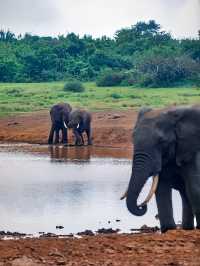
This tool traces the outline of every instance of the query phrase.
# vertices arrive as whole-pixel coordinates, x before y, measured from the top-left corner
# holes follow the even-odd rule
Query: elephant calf
[[[82,134],[83,134],[85,131],[87,135],[88,145],[92,145],[91,130],[91,122],[92,118],[90,113],[89,112],[84,110],[77,109],[70,112],[69,117],[68,127],[73,129],[73,132],[75,136],[75,145],[84,145],[84,139]]]
[[[59,143],[59,135],[60,129],[62,132],[62,138],[61,142],[63,143],[67,143],[68,142],[67,131],[67,126],[69,119],[69,113],[70,113],[72,109],[70,105],[67,103],[60,103],[55,105],[51,108],[50,113],[52,124],[48,140],[48,144],[52,144],[54,139],[54,132],[55,134],[55,140],[54,144]]]

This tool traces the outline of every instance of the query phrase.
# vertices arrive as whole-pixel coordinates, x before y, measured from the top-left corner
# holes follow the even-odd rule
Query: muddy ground
[[[137,117],[137,113],[133,111],[129,111],[119,112],[110,111],[108,112],[97,112],[93,113],[92,119],[93,139],[93,146],[98,147],[106,147],[125,148],[130,153],[132,146],[131,134],[133,125]],[[38,144],[47,144],[48,135],[51,123],[48,110],[43,112],[37,112],[30,114],[23,115],[0,119],[0,141],[7,142],[22,142]],[[74,143],[73,135],[71,131],[69,131],[69,145]]]
[[[70,266],[107,265],[113,266],[122,265],[168,265],[175,266],[179,265],[200,266],[200,230],[188,231],[176,230],[162,235],[158,232],[152,233],[126,234],[105,234],[93,236],[83,236],[82,238],[70,237],[63,237],[65,238],[43,236],[39,238],[15,239],[10,240],[0,239],[0,265],[30,266],[37,265],[66,265]],[[108,112],[100,112],[93,113],[93,117],[92,128],[93,126],[94,152],[96,147],[108,148],[114,147],[117,153],[122,156],[129,158],[132,156],[132,147],[131,134],[133,125],[136,121],[137,113],[133,111],[118,112],[110,111]],[[50,121],[48,111],[34,113],[0,119],[0,142],[25,142],[39,144],[46,144],[50,125]],[[70,143],[73,143],[73,138],[70,132]]]
[[[142,234],[136,235],[132,234],[126,235],[127,234],[120,235],[114,234],[85,237],[80,239],[74,238],[73,239],[67,238],[57,239],[59,238],[48,238],[34,239],[4,240],[0,241],[0,265],[28,266],[43,265],[57,265],[80,266],[98,265],[101,266],[128,266],[133,265],[158,266],[162,265],[174,266],[178,266],[182,265],[187,266],[200,266],[200,232],[174,231],[162,235],[158,233]]]

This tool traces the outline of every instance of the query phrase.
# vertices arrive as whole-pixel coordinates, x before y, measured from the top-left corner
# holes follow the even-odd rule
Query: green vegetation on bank
[[[120,86],[159,87],[174,87],[187,84],[196,85],[200,85],[200,37],[195,39],[186,39],[178,40],[174,38],[168,33],[162,30],[160,25],[153,20],[147,22],[139,22],[132,26],[118,30],[112,39],[105,36],[98,38],[94,38],[91,36],[85,35],[81,37],[73,33],[52,37],[37,36],[26,33],[24,36],[16,36],[12,32],[0,30],[0,82],[45,82],[69,80],[69,78],[73,78],[83,81],[97,81],[98,86]]]
[[[163,107],[176,104],[178,105],[191,104],[196,104],[200,103],[200,87],[154,88],[143,89],[139,88],[134,88],[130,86],[126,87],[97,87],[94,83],[90,82],[84,83],[85,91],[80,93],[67,91],[64,90],[65,82],[52,82],[50,83],[0,83],[0,116],[4,116],[12,114],[17,114],[41,110],[48,109],[54,104],[60,102],[69,102],[74,107],[80,107],[95,111],[96,110],[100,110],[113,109],[117,110],[136,109],[140,108],[142,106],[159,107]]]

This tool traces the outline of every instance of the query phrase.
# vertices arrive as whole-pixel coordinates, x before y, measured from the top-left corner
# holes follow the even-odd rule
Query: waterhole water
[[[11,146],[2,145],[0,148],[0,230],[9,231],[15,231],[34,234],[40,232],[50,232],[60,234],[76,233],[88,229],[95,231],[100,228],[118,228],[123,232],[128,232],[132,228],[139,228],[145,224],[149,226],[159,225],[155,217],[157,211],[154,197],[150,202],[147,214],[142,217],[137,217],[130,214],[127,209],[124,201],[119,200],[121,196],[127,187],[131,172],[131,160],[119,157],[122,152],[114,150],[106,156],[106,150],[100,152],[101,156],[96,155],[98,151],[91,153],[91,148],[76,148],[54,147],[46,152],[32,152]],[[181,205],[179,195],[175,192],[173,193],[174,205],[174,211],[176,222],[180,221],[181,213]],[[145,195],[148,191],[151,182],[148,182],[145,187],[141,196],[144,200]],[[56,226],[64,226],[62,230],[56,229]]]

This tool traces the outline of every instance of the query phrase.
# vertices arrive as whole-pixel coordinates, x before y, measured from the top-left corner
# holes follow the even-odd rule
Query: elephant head
[[[71,106],[65,106],[65,108],[63,108],[61,114],[62,118],[61,119],[63,122],[64,127],[67,128],[68,128],[69,117],[70,113],[72,110]]]
[[[147,202],[155,191],[158,183],[158,177],[164,166],[171,161],[174,161],[177,166],[181,166],[182,164],[191,160],[194,153],[198,150],[200,150],[200,108],[193,107],[183,108],[180,107],[160,112],[148,109],[144,109],[140,111],[133,133],[134,147],[134,151],[132,168],[132,172],[127,191],[122,198],[126,198],[127,207],[130,212],[135,215],[140,216],[145,214],[147,210]],[[142,204],[138,205],[137,200],[142,189],[147,180],[150,176],[154,176],[153,188],[151,190],[147,198]]]
[[[69,115],[69,119],[68,126],[70,128],[78,129],[79,128],[82,121],[82,111],[80,110],[76,110],[72,111]]]

